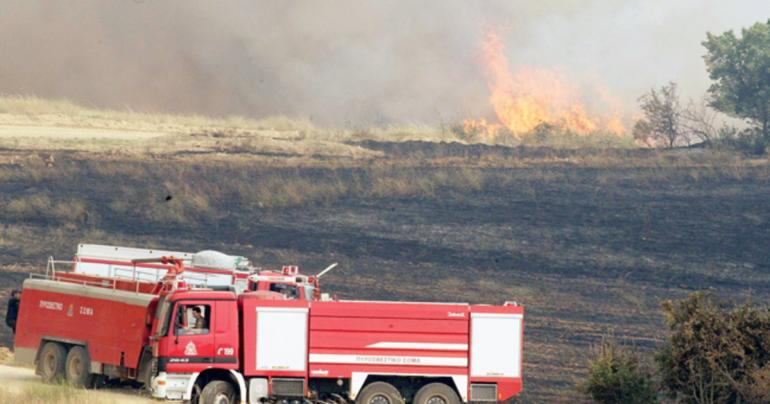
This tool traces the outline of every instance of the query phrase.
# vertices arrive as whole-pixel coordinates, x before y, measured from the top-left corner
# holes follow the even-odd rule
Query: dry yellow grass
[[[116,129],[167,132],[182,132],[198,130],[205,128],[214,129],[238,128],[244,130],[309,131],[318,130],[311,122],[301,119],[292,119],[282,116],[255,120],[237,116],[231,116],[215,118],[198,115],[169,114],[140,112],[129,109],[123,110],[102,109],[82,106],[65,99],[47,99],[31,96],[1,96],[0,101],[0,123],[9,124],[17,123],[46,124],[84,128]]]
[[[0,388],[0,402],[7,403],[48,404],[52,403],[69,404],[88,404],[105,403],[104,398],[95,396],[84,391],[74,389],[64,386],[41,385],[35,386],[29,386],[19,391],[10,389],[5,387]],[[113,400],[108,402],[116,402]]]
[[[114,110],[85,107],[66,100],[51,100],[28,96],[0,96],[0,147],[25,152],[40,150],[66,150],[122,156],[131,155],[166,155],[184,153],[208,153],[215,159],[240,154],[287,156],[318,156],[322,157],[369,158],[379,154],[354,145],[345,144],[351,137],[352,131],[332,129],[318,127],[307,119],[278,116],[258,120],[235,116],[217,117],[139,112],[130,110]]]
[[[6,347],[0,347],[0,365],[7,364],[9,364],[13,362],[14,356],[10,349]]]
[[[139,390],[121,387],[123,386],[91,390],[78,389],[65,384],[44,384],[40,378],[34,374],[33,369],[27,367],[11,366],[0,364],[0,379],[3,383],[0,387],[0,403],[47,404],[51,403],[74,404],[100,404],[104,403],[125,404],[147,404],[153,402],[147,397]],[[7,355],[6,360],[12,360],[12,353],[8,352],[6,348],[1,348],[0,356]]]
[[[461,136],[448,125],[434,126],[419,124],[365,128],[366,129],[321,127],[303,117],[274,116],[261,119],[254,119],[237,116],[210,117],[206,116],[141,112],[128,109],[123,110],[103,109],[79,105],[67,100],[53,100],[30,96],[0,96],[0,147],[22,151],[45,150],[71,150],[91,153],[98,152],[114,155],[164,155],[184,153],[207,154],[216,159],[239,154],[301,158],[369,159],[379,157],[380,153],[357,146],[356,142],[369,140],[394,142],[415,141],[501,144],[511,146],[542,146],[571,149],[582,148],[626,148],[634,146],[630,138],[597,134],[593,136],[578,136],[555,131],[546,135],[530,136],[520,141],[513,138],[487,139],[468,139]]]
[[[331,128],[321,128],[305,117],[272,116],[260,119],[254,119],[238,116],[211,117],[200,115],[169,114],[140,112],[129,109],[123,110],[114,110],[88,107],[80,105],[65,99],[48,99],[32,96],[0,95],[0,125],[48,125],[66,127],[111,129],[165,133],[186,133],[204,130],[219,130],[293,132],[296,140],[303,140],[309,138],[341,141],[374,140],[402,141],[411,140],[440,141],[459,141],[458,137],[448,128],[438,128],[428,125],[419,124],[370,128],[364,130]]]

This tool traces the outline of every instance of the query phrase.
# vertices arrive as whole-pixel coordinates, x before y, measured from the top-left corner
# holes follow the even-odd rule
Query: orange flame
[[[558,126],[575,133],[585,135],[602,131],[619,135],[625,133],[622,117],[622,111],[619,107],[620,103],[602,88],[597,88],[598,99],[609,106],[610,114],[591,114],[580,99],[580,93],[576,87],[569,85],[566,77],[557,70],[522,68],[511,74],[508,61],[504,54],[504,46],[495,31],[487,31],[482,49],[483,65],[488,76],[488,85],[490,92],[490,102],[500,124],[488,123],[482,119],[471,119],[464,122],[465,133],[476,133],[484,138],[491,139],[505,127],[513,136],[519,138],[532,132],[538,125],[547,124]]]

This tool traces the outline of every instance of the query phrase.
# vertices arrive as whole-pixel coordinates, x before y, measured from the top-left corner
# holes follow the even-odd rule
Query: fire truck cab
[[[284,266],[280,272],[272,271],[261,271],[256,274],[249,276],[247,290],[251,292],[258,292],[258,296],[268,299],[293,300],[307,300],[307,301],[323,299],[329,299],[329,296],[321,294],[317,278],[313,276],[300,275],[298,266]]]

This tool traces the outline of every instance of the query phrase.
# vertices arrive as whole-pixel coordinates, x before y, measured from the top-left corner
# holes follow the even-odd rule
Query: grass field
[[[27,387],[21,390],[11,390],[0,386],[0,402],[9,403],[46,404],[52,403],[71,404],[108,403],[115,403],[115,401],[105,400],[104,397],[93,394],[93,393],[64,386],[52,386],[40,384],[41,385]]]
[[[0,379],[4,381],[0,387],[0,403],[46,404],[54,403],[69,404],[149,404],[154,401],[135,389],[130,389],[125,386],[102,386],[98,389],[92,390],[79,389],[63,384],[42,384],[39,377],[35,375],[33,369],[0,364]]]
[[[360,129],[319,127],[308,119],[277,116],[257,120],[235,116],[228,116],[215,118],[193,115],[175,115],[139,112],[131,110],[106,110],[79,105],[66,100],[52,100],[26,96],[0,95],[0,148],[19,151],[61,151],[99,153],[114,157],[141,156],[203,156],[211,160],[232,160],[239,157],[254,158],[280,157],[284,165],[286,159],[307,161],[331,159],[342,161],[350,159],[358,160],[382,157],[381,153],[357,146],[356,142],[367,141],[403,142],[407,141],[452,142],[464,142],[468,140],[454,129],[456,125],[442,125],[435,127],[421,125],[399,126]],[[633,147],[630,137],[600,135],[592,136],[559,135],[534,136],[522,141],[501,139],[505,145],[550,146],[562,148],[595,147]]]
[[[524,402],[568,401],[577,395],[573,385],[584,373],[589,347],[608,332],[642,350],[653,350],[664,336],[659,301],[682,296],[695,289],[709,289],[731,299],[766,303],[770,297],[770,206],[767,202],[770,168],[766,159],[748,159],[726,152],[694,150],[663,152],[628,148],[591,148],[513,147],[426,142],[405,138],[389,143],[375,136],[350,133],[332,141],[335,151],[320,155],[311,136],[282,139],[293,155],[265,154],[259,141],[246,148],[251,151],[192,152],[184,139],[173,152],[146,150],[146,138],[126,139],[128,151],[115,152],[112,138],[101,143],[64,136],[55,140],[80,147],[61,147],[47,139],[17,147],[23,136],[0,137],[0,283],[5,294],[31,271],[41,270],[47,255],[68,258],[79,242],[158,247],[192,251],[211,248],[247,256],[260,266],[298,264],[311,273],[333,262],[341,262],[340,270],[325,278],[324,287],[346,298],[487,302],[519,301],[526,306]],[[7,344],[9,335],[3,327],[0,339]],[[132,126],[151,133],[158,128]],[[226,134],[206,141],[229,139]],[[187,136],[177,130],[169,136]]]

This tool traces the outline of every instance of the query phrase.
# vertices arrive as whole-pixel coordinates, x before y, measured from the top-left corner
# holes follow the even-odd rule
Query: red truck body
[[[47,336],[55,336],[60,339],[88,342],[89,351],[92,361],[110,365],[119,365],[123,363],[138,363],[143,348],[147,343],[149,335],[147,324],[148,313],[152,312],[157,301],[153,295],[96,287],[84,287],[76,283],[35,279],[30,279],[24,282],[22,307],[18,321],[20,327],[15,339],[18,356],[23,359],[35,354],[41,340]]]
[[[57,352],[67,352],[62,377],[70,378],[71,355],[80,356],[90,376],[136,379],[146,383],[155,398],[208,401],[212,396],[253,403],[274,400],[323,400],[344,399],[370,403],[405,402],[505,401],[522,390],[523,307],[513,304],[498,306],[432,303],[325,300],[308,290],[318,281],[292,273],[264,272],[242,293],[185,287],[182,283],[161,292],[152,284],[62,272],[47,279],[29,279],[25,281],[15,343],[17,360],[38,364],[38,372],[52,379]],[[274,291],[289,288],[309,291],[288,296]],[[444,401],[427,400],[431,397],[446,397]]]

